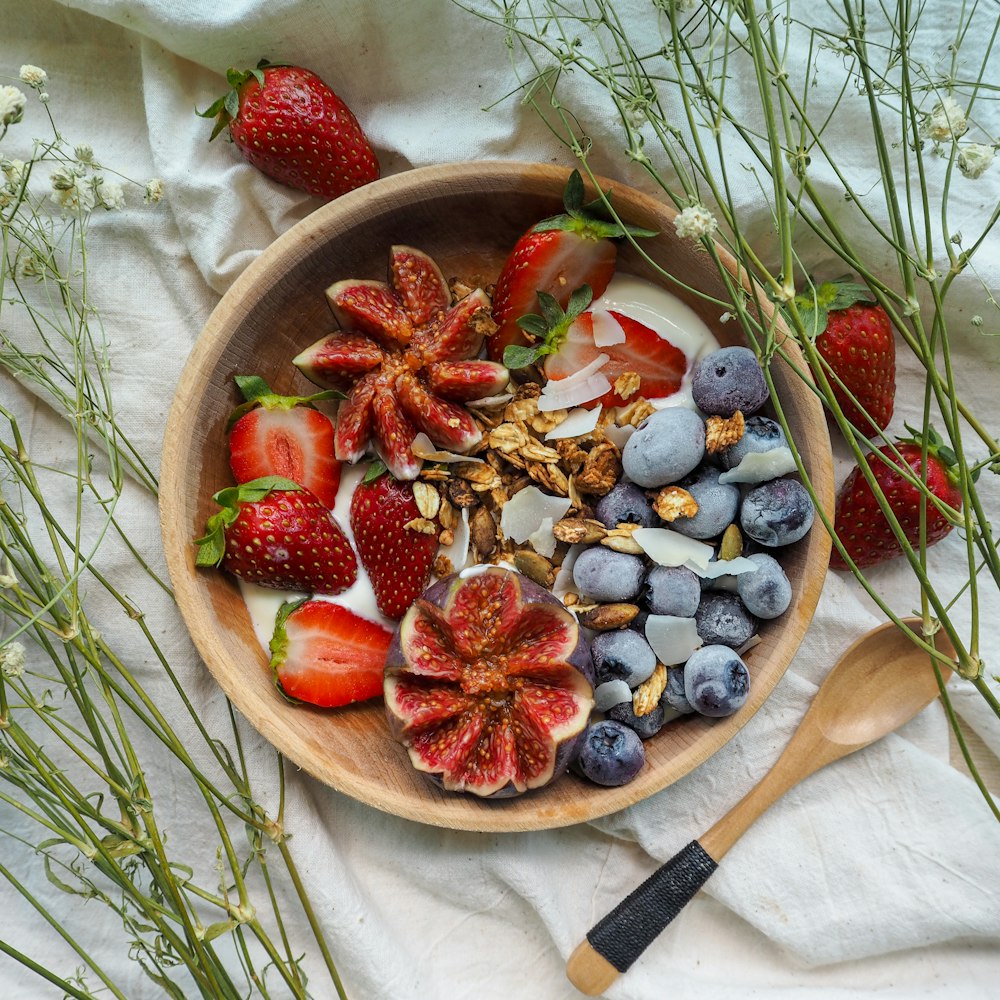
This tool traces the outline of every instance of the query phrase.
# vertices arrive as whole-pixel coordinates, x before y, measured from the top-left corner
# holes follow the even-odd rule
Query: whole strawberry
[[[879,430],[884,430],[892,419],[895,390],[895,346],[892,327],[884,309],[874,301],[868,287],[846,281],[823,283],[813,295],[804,294],[796,298],[796,305],[803,319],[807,335],[815,337],[816,349],[829,365],[835,377],[828,376],[835,396],[848,420],[863,433],[872,434],[872,421]],[[852,402],[844,388],[856,398],[859,406]]]
[[[210,141],[228,126],[230,137],[247,160],[264,173],[279,182],[328,201],[379,178],[380,168],[374,151],[351,110],[320,78],[307,69],[261,61],[255,69],[240,71],[230,68],[226,77],[232,89],[199,115],[217,120]]]
[[[217,566],[247,582],[276,589],[327,594],[339,594],[356,582],[357,561],[348,540],[328,509],[311,493],[290,480],[274,475],[218,491],[213,498],[221,509],[208,519],[205,535],[195,541],[199,548],[196,560],[197,566]]]
[[[438,545],[437,525],[422,517],[415,500],[412,483],[395,479],[377,462],[353,494],[350,513],[350,524],[359,557],[370,578],[379,611],[388,618],[399,619],[427,586]],[[423,531],[428,525],[433,531]]]
[[[870,567],[901,554],[901,548],[859,467],[854,468],[841,488],[836,504],[835,531],[854,563],[861,568]],[[908,541],[914,546],[919,545],[921,490],[905,478],[890,445],[877,449],[893,463],[888,465],[871,453],[867,456],[874,478],[899,522]],[[932,429],[928,433],[927,488],[943,503],[957,511],[962,508],[962,497],[951,470],[956,458]],[[930,546],[945,537],[954,527],[932,501],[926,502],[926,541]],[[917,480],[922,476],[922,450],[919,441],[908,440],[897,442],[897,449]],[[847,569],[846,562],[835,548],[831,557],[831,568]]]

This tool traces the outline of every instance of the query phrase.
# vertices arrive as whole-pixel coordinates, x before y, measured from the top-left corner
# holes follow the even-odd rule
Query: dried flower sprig
[[[333,992],[345,996],[332,956],[293,859],[284,822],[284,765],[275,753],[276,809],[266,806],[246,766],[240,728],[231,707],[225,742],[205,725],[158,640],[157,607],[141,608],[110,578],[107,559],[125,560],[169,595],[170,591],[128,536],[122,512],[153,500],[157,483],[150,467],[116,421],[106,342],[87,278],[87,233],[92,212],[121,210],[127,187],[136,187],[150,204],[164,197],[162,181],[135,183],[97,162],[92,147],[64,140],[53,120],[45,70],[24,65],[19,80],[36,92],[52,134],[20,159],[0,159],[0,372],[29,386],[67,420],[65,465],[53,470],[36,461],[12,408],[0,402],[0,811],[38,830],[29,852],[53,886],[108,907],[120,919],[121,938],[88,943],[86,929],[43,907],[22,871],[0,863],[0,878],[28,901],[81,962],[84,973],[49,968],[45,940],[34,957],[0,938],[0,950],[72,997],[127,996],[107,967],[114,952],[130,955],[166,995],[218,998],[308,996],[302,944],[290,940],[281,899],[291,900],[311,928]],[[167,806],[182,789],[189,793],[217,861],[207,876],[187,856],[183,837],[168,837],[172,820]],[[15,86],[0,87],[0,140],[26,117],[27,96]],[[90,610],[98,599],[119,608],[130,630],[123,640],[108,639]],[[154,699],[142,676],[144,659],[169,683],[170,693]],[[71,516],[56,501],[73,500]],[[148,767],[151,758],[173,766]]]

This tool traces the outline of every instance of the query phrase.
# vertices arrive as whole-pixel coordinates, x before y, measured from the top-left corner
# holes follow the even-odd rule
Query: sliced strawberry
[[[314,384],[336,388],[341,387],[344,382],[357,379],[381,365],[386,355],[376,343],[362,334],[347,332],[339,332],[331,334],[312,345],[293,359],[293,364]]]
[[[401,479],[415,479],[420,470],[423,461],[412,453],[412,443],[418,432],[403,410],[392,382],[386,375],[380,375],[372,402],[373,422],[373,433],[380,456],[393,475]]]
[[[431,392],[446,399],[461,402],[481,399],[500,393],[506,386],[509,380],[509,373],[504,366],[493,362],[478,360],[471,361],[435,362],[427,365],[425,369],[428,387]]]
[[[327,298],[336,319],[344,330],[356,330],[373,337],[390,347],[394,344],[407,344],[413,335],[413,326],[410,318],[395,293],[384,282],[367,279],[351,279],[336,282],[326,290]]]
[[[335,595],[353,585],[357,576],[357,560],[348,540],[330,511],[311,493],[292,481],[276,476],[269,476],[219,491],[213,498],[221,509],[208,519],[205,535],[195,541],[199,547],[196,560],[198,566],[218,566],[246,582],[277,589]]]
[[[550,294],[564,310],[574,289],[588,285],[596,298],[603,294],[615,271],[617,248],[614,240],[628,233],[634,236],[652,236],[652,231],[620,224],[608,218],[601,198],[584,206],[584,187],[580,173],[574,169],[569,178],[563,196],[565,213],[536,224],[519,239],[504,265],[493,295],[493,318],[499,329],[489,337],[487,348],[490,359],[502,362],[505,349],[512,344],[524,345],[530,342],[516,321],[524,315],[541,312],[538,291]]]
[[[390,269],[393,286],[402,301],[414,324],[423,325],[441,316],[451,303],[451,293],[443,274],[429,255],[412,247],[397,245],[390,249]]]
[[[266,476],[282,476],[306,488],[328,507],[334,507],[342,470],[335,456],[333,424],[327,416],[312,407],[312,401],[332,394],[322,393],[307,397],[288,397],[275,394],[263,380],[254,376],[236,376],[236,381],[247,402],[236,410],[229,434],[230,466],[237,483],[244,483]]]
[[[383,692],[383,667],[393,634],[380,625],[354,613],[347,608],[327,601],[306,600],[284,604],[279,612],[270,646],[272,667],[277,686],[288,698],[323,707],[336,707],[376,697]]]
[[[379,611],[390,618],[399,619],[426,587],[438,546],[437,526],[432,534],[416,530],[416,525],[424,521],[416,504],[411,483],[398,481],[375,466],[372,471],[356,489],[351,502],[350,523],[360,559],[370,578]]]
[[[441,448],[464,452],[476,445],[482,438],[482,431],[467,410],[460,406],[437,398],[426,390],[421,382],[412,375],[403,373],[397,384],[397,395],[403,410],[417,428],[425,433],[435,445]]]
[[[544,371],[547,378],[554,380],[566,378],[590,363],[601,353],[608,355],[609,361],[599,371],[613,384],[618,376],[626,372],[635,372],[640,378],[640,387],[630,398],[644,397],[650,399],[666,397],[678,392],[687,367],[687,360],[683,352],[652,329],[624,314],[612,310],[608,313],[620,326],[625,335],[625,342],[599,347],[593,341],[593,314],[585,311],[573,322],[561,346],[545,358]],[[590,408],[602,402],[604,406],[623,406],[627,401],[612,389],[600,398],[582,405]]]

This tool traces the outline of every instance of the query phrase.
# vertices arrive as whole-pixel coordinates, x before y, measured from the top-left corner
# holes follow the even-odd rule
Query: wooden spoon
[[[590,930],[566,963],[569,980],[586,995],[598,996],[628,969],[709,878],[732,845],[761,814],[791,787],[823,766],[868,745],[907,722],[939,696],[939,687],[931,659],[890,622],[865,634],[848,648],[827,676],[781,756],[762,780],[703,836],[689,844],[654,873]],[[944,633],[938,633],[935,646],[947,657],[955,655]],[[921,619],[905,619],[909,626],[919,633]]]

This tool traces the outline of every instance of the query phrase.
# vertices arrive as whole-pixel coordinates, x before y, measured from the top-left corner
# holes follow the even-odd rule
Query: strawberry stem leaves
[[[245,401],[234,409],[229,418],[226,429],[230,431],[239,419],[258,405],[269,410],[288,410],[298,406],[313,408],[316,402],[335,399],[342,400],[347,398],[343,392],[335,389],[326,389],[307,396],[284,396],[276,393],[262,377],[254,375],[235,375],[234,380]]]
[[[557,352],[565,340],[571,325],[588,307],[593,299],[593,292],[589,285],[585,284],[573,290],[565,311],[551,294],[541,290],[537,292],[541,314],[528,314],[519,318],[516,325],[540,341],[534,345],[508,345],[503,354],[503,364],[511,371],[534,364],[543,356]]]
[[[829,313],[845,309],[859,302],[873,303],[877,301],[868,286],[843,278],[829,282],[825,282],[817,287],[810,286],[811,291],[796,296],[794,300],[806,334],[813,340],[819,337],[827,328]]]
[[[574,169],[569,176],[563,192],[564,213],[543,220],[532,227],[532,232],[561,231],[571,231],[592,239],[614,239],[629,235],[636,238],[656,236],[658,232],[615,221],[609,214],[604,199],[610,199],[611,191],[584,205],[584,184],[579,170]]]

